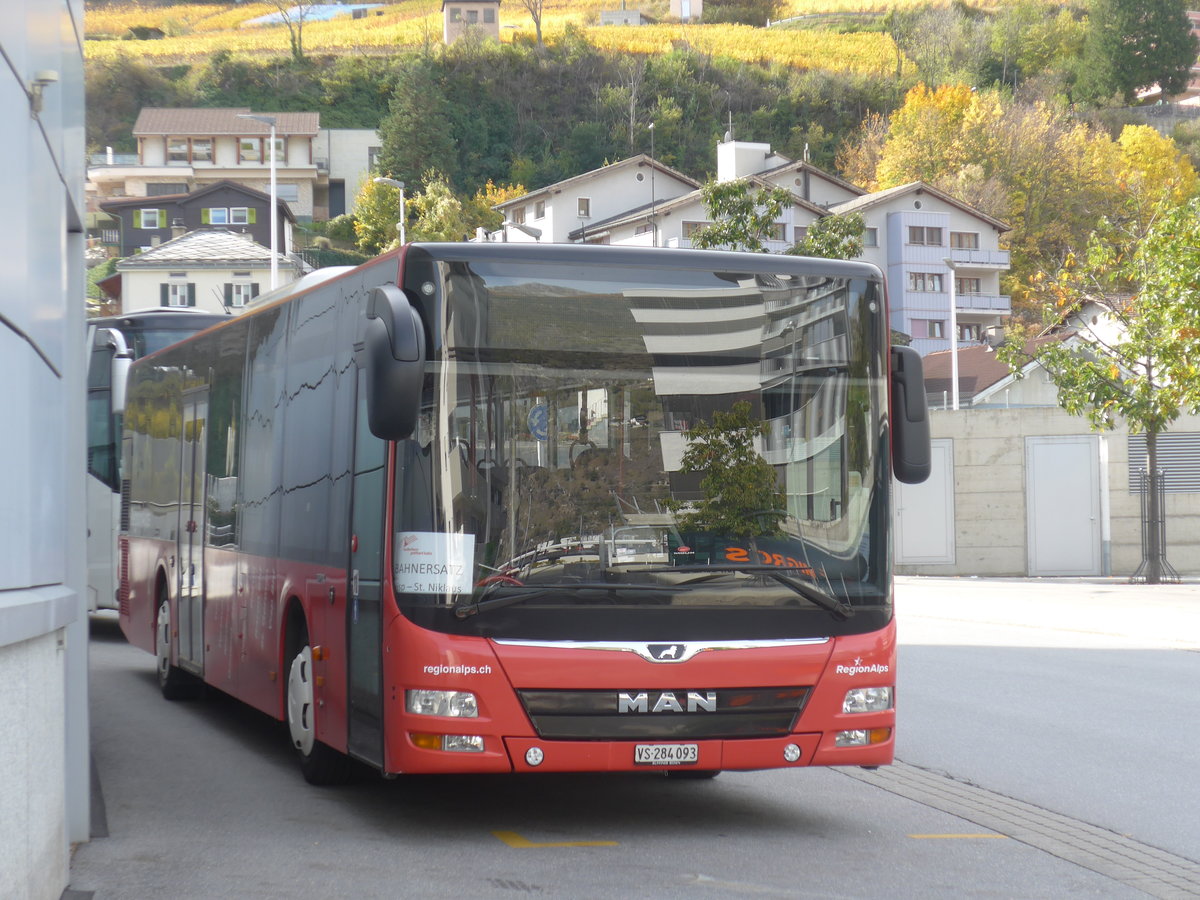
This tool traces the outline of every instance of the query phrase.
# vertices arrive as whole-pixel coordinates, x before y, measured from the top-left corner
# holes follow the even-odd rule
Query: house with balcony
[[[186,232],[212,226],[246,234],[265,247],[271,245],[270,198],[268,194],[232,181],[223,180],[188,193],[113,199],[100,203],[101,210],[111,218],[105,239],[112,255],[126,257],[149,250]],[[295,218],[285,200],[277,200],[275,247],[285,255],[292,253]]]
[[[288,203],[298,221],[324,220],[351,209],[361,181],[368,177],[382,144],[376,131],[365,129],[321,129],[318,112],[256,113],[247,108],[142,108],[133,130],[138,146],[136,157],[105,155],[93,159],[88,171],[88,193],[94,207],[109,199],[183,194],[219,181],[233,181],[269,193],[271,170],[274,163],[277,197]],[[275,130],[274,145],[271,138],[271,121]]]
[[[784,252],[803,239],[808,229],[822,216],[861,213],[866,225],[862,258],[877,265],[885,275],[889,293],[892,328],[912,337],[912,345],[922,354],[949,349],[952,326],[961,344],[982,343],[1012,311],[1010,298],[1000,293],[1000,279],[1009,266],[1009,252],[999,248],[1000,237],[1009,227],[1004,223],[931,186],[918,182],[870,193],[807,162],[790,159],[774,152],[769,144],[726,140],[717,145],[717,181],[747,180],[752,189],[781,187],[792,193],[791,205],[783,210],[763,244],[769,252]],[[695,230],[711,223],[698,183],[643,154],[558,182],[495,207],[506,215],[505,227],[481,239],[638,245],[688,249]]]
[[[929,185],[917,182],[860,196],[828,207],[831,214],[861,213],[867,225],[862,258],[879,266],[887,280],[892,328],[912,337],[912,346],[923,355],[950,348],[951,327],[956,328],[958,343],[980,343],[1011,314],[1011,297],[1000,293],[1000,278],[1010,265],[1009,251],[999,248],[999,237],[1009,229],[1006,224]]]
[[[641,223],[632,224],[620,234],[636,240],[613,240],[596,224],[639,209],[653,213],[658,204],[699,191],[698,182],[644,154],[640,154],[564,180],[497,205],[496,209],[505,215],[505,223],[499,231],[488,236],[488,240],[566,243],[652,243],[648,232],[638,232]]]
[[[185,233],[135,256],[119,261],[116,266],[119,285],[104,285],[105,289],[119,298],[122,312],[153,307],[189,307],[211,312],[238,314],[254,299],[270,289],[272,251],[254,240],[250,234],[236,233],[219,227]],[[298,259],[278,254],[276,258],[277,287],[288,284],[300,277],[306,268]]]

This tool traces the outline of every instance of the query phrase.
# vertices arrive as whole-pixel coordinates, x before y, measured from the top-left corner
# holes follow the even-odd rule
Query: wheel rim
[[[169,602],[163,599],[158,610],[156,632],[156,649],[158,676],[160,683],[164,683],[169,675],[171,663],[170,656],[171,619]]]
[[[310,755],[315,739],[313,717],[312,657],[310,648],[306,645],[292,661],[288,681],[287,701],[288,723],[293,746],[305,756]]]

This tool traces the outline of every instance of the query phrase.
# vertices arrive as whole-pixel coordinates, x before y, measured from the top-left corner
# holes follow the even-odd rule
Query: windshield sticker
[[[475,537],[471,534],[420,532],[397,532],[393,575],[396,588],[399,592],[445,594],[471,593],[472,588],[472,573]]]

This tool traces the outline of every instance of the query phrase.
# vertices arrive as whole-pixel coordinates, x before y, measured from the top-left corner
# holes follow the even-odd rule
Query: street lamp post
[[[397,226],[400,245],[403,246],[406,242],[406,232],[405,221],[406,217],[405,206],[405,182],[385,177],[374,177],[374,182],[380,184],[384,184],[396,187],[399,191],[399,220]]]
[[[238,114],[239,118],[253,119],[269,126],[269,151],[270,155],[269,164],[269,185],[270,207],[269,215],[270,229],[270,287],[273,291],[278,285],[278,260],[277,245],[278,241],[277,208],[278,204],[276,170],[276,116],[249,114]]]
[[[657,224],[655,218],[655,169],[656,167],[654,145],[654,135],[655,123],[651,122],[648,127],[650,136],[651,150],[650,182],[651,192],[650,218],[652,229],[652,245],[656,247],[659,245]]]
[[[951,406],[954,411],[959,409],[958,342],[957,319],[956,272],[956,264],[952,258],[946,257],[944,262],[950,270],[949,313],[950,346],[951,358]]]

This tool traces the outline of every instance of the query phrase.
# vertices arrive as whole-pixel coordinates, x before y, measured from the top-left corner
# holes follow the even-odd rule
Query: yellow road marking
[[[1007,839],[1006,835],[991,833],[981,833],[979,834],[909,834],[908,837],[915,839]]]
[[[537,843],[529,841],[515,832],[509,831],[493,831],[493,835],[510,847],[520,849],[543,848],[586,847],[618,846],[618,842],[612,841],[581,841]]]

